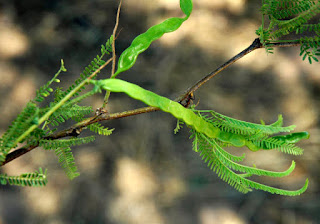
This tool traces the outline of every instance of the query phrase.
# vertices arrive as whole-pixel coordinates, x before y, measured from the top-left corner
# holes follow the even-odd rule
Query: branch
[[[112,36],[113,34],[112,49],[112,56],[113,60],[112,65],[111,78],[114,75],[115,71],[116,60],[115,43],[115,39],[117,38],[115,38],[119,22],[120,10],[121,8],[122,0],[120,0],[120,1],[117,12],[116,21],[113,31],[113,32]]]
[[[109,114],[104,109],[94,116],[86,119],[78,123],[67,129],[63,130],[59,132],[43,138],[46,139],[58,139],[68,137],[74,137],[79,135],[88,125],[99,122],[108,120],[112,120],[126,117],[135,115],[157,111],[159,110],[159,108],[153,107],[146,107],[137,109],[123,112]],[[244,50],[233,57],[215,70],[211,72],[205,76],[186,90],[184,94],[183,94],[174,100],[184,105],[182,106],[188,107],[189,103],[185,103],[186,101],[189,102],[190,98],[194,92],[200,88],[204,84],[231,65],[246,55],[257,49],[263,48],[263,46],[260,42],[259,38],[256,38],[250,46]],[[10,153],[6,156],[6,160],[0,165],[0,167],[14,160],[36,148],[40,145],[36,144],[34,145],[22,147]],[[276,42],[268,45],[268,46],[273,47],[290,47],[299,46],[301,43],[293,42]],[[111,57],[103,67],[113,59]],[[94,74],[89,77],[91,78]],[[102,69],[100,67],[99,71]]]
[[[122,0],[120,0],[117,11],[116,20],[115,26],[114,27],[112,37],[113,35],[112,48],[112,66],[110,79],[114,74],[115,72],[116,58],[116,53],[115,46],[116,34],[119,22],[120,10],[121,10]],[[105,95],[104,102],[103,100],[102,108],[105,108],[108,102],[110,95],[110,91],[107,91]]]
[[[68,137],[76,137],[81,134],[81,133],[85,128],[91,124],[103,121],[117,119],[127,117],[144,113],[147,113],[160,110],[158,109],[160,108],[152,107],[146,107],[133,110],[118,113],[108,114],[108,112],[104,111],[93,117],[88,118],[76,124],[69,128],[53,134],[45,137],[43,139],[47,140],[51,140],[63,138]],[[0,167],[14,160],[36,148],[40,146],[39,145],[38,143],[36,144],[22,147],[10,153],[6,156],[6,160],[0,165]]]
[[[187,97],[198,89],[204,84],[211,79],[231,65],[246,55],[253,51],[257,49],[263,48],[263,46],[260,42],[260,38],[256,38],[251,45],[230,59],[222,65],[220,66],[215,70],[211,72],[186,90],[183,94],[176,99],[177,100],[175,101],[182,102],[187,99]],[[293,42],[274,42],[276,43],[271,43],[267,46],[270,47],[288,47],[299,46],[300,44],[301,43]]]

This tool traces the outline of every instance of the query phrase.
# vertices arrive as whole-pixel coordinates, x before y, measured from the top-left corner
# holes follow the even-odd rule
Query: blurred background
[[[260,182],[287,189],[299,189],[307,177],[311,183],[306,193],[297,197],[285,197],[257,191],[245,195],[238,192],[217,177],[193,150],[187,128],[183,128],[176,136],[173,131],[177,122],[173,117],[161,112],[150,113],[103,123],[106,127],[115,128],[114,134],[108,137],[98,137],[94,143],[72,148],[81,176],[71,181],[67,179],[53,152],[37,149],[2,167],[0,171],[12,175],[35,171],[39,167],[48,168],[49,184],[42,188],[0,186],[0,224],[37,223],[58,224],[62,223],[159,224],[169,223],[176,224],[209,224],[282,223],[299,224],[320,223],[319,170],[319,153],[320,135],[319,126],[320,82],[319,65],[301,61],[298,48],[276,49],[273,55],[267,55],[263,49],[257,50],[245,57],[210,81],[195,94],[199,109],[212,109],[229,116],[252,122],[258,122],[262,119],[267,123],[274,122],[279,114],[283,114],[285,125],[295,124],[297,131],[308,130],[311,134],[311,138],[298,144],[306,150],[303,156],[296,157],[275,151],[253,153],[246,149],[232,149],[233,153],[246,153],[246,164],[279,171],[288,168],[293,158],[298,165],[290,177],[280,179],[258,178]],[[27,0],[0,1],[0,106],[1,110],[0,133],[4,131],[29,100],[35,96],[35,90],[51,78],[59,68],[62,58],[68,71],[60,76],[62,86],[67,87],[100,51],[100,45],[105,43],[112,33],[118,1],[104,0],[87,0],[67,1],[57,0]],[[255,30],[262,24],[259,12],[260,1],[238,0],[196,0],[192,15],[177,32],[165,35],[141,55],[133,69],[118,76],[157,93],[173,99],[202,77],[250,45],[256,37]],[[183,16],[177,0],[123,0],[119,27],[120,33],[116,45],[117,56],[130,45],[133,38],[151,26],[173,16]],[[142,107],[142,103],[129,99],[125,94],[111,94],[109,112],[116,112]],[[88,99],[87,104],[96,108],[101,106],[103,95]],[[98,77],[105,78],[110,76],[110,68],[106,68]]]

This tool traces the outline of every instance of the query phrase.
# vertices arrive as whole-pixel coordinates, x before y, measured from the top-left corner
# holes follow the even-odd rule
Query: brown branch
[[[116,34],[119,22],[120,10],[121,8],[122,0],[120,0],[120,1],[117,12],[115,27],[114,26],[113,33],[112,50],[112,56],[113,60],[112,65],[111,78],[114,75],[115,71],[116,58],[115,45]]]
[[[259,38],[256,38],[250,46],[245,49],[241,52],[236,55],[220,66],[215,70],[211,72],[186,90],[185,93],[184,93],[176,99],[179,102],[181,102],[186,99],[186,97],[193,93],[194,92],[198,89],[204,84],[211,79],[221,72],[234,63],[238,60],[246,55],[251,52],[257,49],[262,47],[262,45]]]
[[[73,137],[77,136],[89,125],[98,122],[117,119],[149,112],[158,111],[160,108],[152,107],[146,107],[137,109],[118,113],[109,114],[105,111],[103,111],[93,117],[88,118],[78,123],[67,129],[43,138],[46,139],[58,139],[68,137]],[[174,100],[187,107],[189,105],[183,103],[189,100],[190,96],[205,83],[225,69],[243,57],[256,49],[263,48],[263,46],[260,42],[259,38],[256,38],[250,46],[235,56],[219,67],[215,70],[211,72],[193,85],[186,90],[185,93]],[[39,146],[39,143],[34,145],[20,148],[10,153],[6,157],[6,159],[0,166],[2,166],[19,157]],[[280,43],[272,43],[269,47],[288,47],[299,46],[299,43],[294,43],[290,42],[286,43],[282,42]],[[100,71],[104,67],[113,59],[111,58],[96,72],[90,76],[90,78]]]
[[[112,51],[112,56],[113,60],[112,65],[111,74],[110,78],[112,78],[115,72],[116,59],[116,55],[115,44],[117,28],[118,28],[120,12],[121,8],[122,0],[120,0],[117,12],[116,21],[113,31]],[[103,101],[102,108],[105,108],[108,103],[108,102],[110,95],[110,91],[106,91],[106,93]]]
[[[53,134],[45,137],[43,139],[47,140],[51,140],[63,138],[68,137],[76,137],[81,134],[81,133],[88,125],[99,122],[108,120],[112,120],[127,117],[144,113],[147,113],[160,110],[158,109],[160,108],[152,107],[143,107],[145,108],[141,108],[133,110],[117,113],[109,114],[106,112],[102,112],[99,114],[93,117],[88,118],[76,124],[69,128]],[[0,166],[2,166],[23,155],[40,146],[38,142],[37,144],[29,146],[25,146],[18,149],[10,153],[6,156],[6,159]]]
[[[260,38],[256,38],[251,45],[236,55],[220,66],[215,70],[211,72],[186,90],[183,94],[176,99],[177,100],[175,101],[182,102],[187,99],[190,95],[198,89],[204,84],[211,79],[231,65],[246,55],[253,51],[257,49],[263,48],[263,46],[260,42]],[[268,47],[291,47],[298,46],[301,44],[298,42],[276,42],[268,45]]]
[[[86,79],[89,80],[91,79],[96,75],[104,68],[112,61],[112,58],[109,59],[101,66]]]
[[[275,43],[271,43],[267,45],[272,48],[275,47],[294,47],[302,45],[299,43],[301,42],[273,42]]]

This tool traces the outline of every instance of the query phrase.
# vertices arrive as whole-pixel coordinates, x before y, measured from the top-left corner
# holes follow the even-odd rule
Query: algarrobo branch
[[[218,74],[237,61],[246,55],[255,50],[261,48],[263,48],[263,46],[260,42],[260,38],[256,38],[251,45],[230,59],[222,65],[220,66],[215,70],[211,72],[189,88],[180,96],[176,99],[176,101],[181,102],[186,99],[187,99],[187,97],[198,89],[204,84],[212,78]],[[300,44],[301,43],[293,42],[278,42],[274,43],[268,44],[269,47],[288,47],[299,46]]]
[[[103,109],[99,112],[93,117],[88,118],[74,125],[69,128],[56,133],[49,136],[44,137],[44,139],[58,139],[66,137],[73,137],[77,136],[81,133],[84,128],[91,124],[103,121],[117,119],[140,114],[147,113],[160,110],[159,108],[153,107],[145,107],[138,109],[116,113],[110,114]],[[253,51],[257,49],[263,48],[259,38],[256,38],[250,46],[242,51],[220,66],[215,70],[211,72],[186,90],[183,94],[174,100],[180,103],[186,107],[189,105],[184,105],[183,101],[188,100],[191,94],[193,93],[208,81],[231,65],[246,55]],[[13,151],[6,156],[6,159],[0,166],[2,166],[14,160],[36,148],[40,145],[35,143],[35,145],[27,146],[19,148]],[[270,47],[289,47],[298,46],[301,44],[297,42],[275,42],[268,45]],[[99,71],[102,69],[100,67]]]

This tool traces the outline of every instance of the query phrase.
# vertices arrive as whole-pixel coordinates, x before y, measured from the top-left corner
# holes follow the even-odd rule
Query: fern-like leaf
[[[1,143],[0,148],[0,164],[4,161],[7,154],[10,150],[11,149],[15,147],[17,143],[17,139],[31,126],[37,123],[38,117],[39,108],[33,103],[29,102],[24,109],[17,117],[12,123],[12,124],[4,134],[3,134]]]
[[[319,23],[317,24],[305,24],[301,26],[296,29],[296,34],[302,34],[306,32],[312,33],[310,32],[318,33],[320,30],[320,25]]]
[[[303,60],[305,60],[308,56],[308,60],[311,65],[313,60],[314,61],[318,62],[319,61],[317,57],[319,57],[320,55],[320,38],[318,37],[308,37],[306,38],[301,38],[300,41],[301,45],[300,50],[300,57],[301,55]]]
[[[176,134],[181,130],[179,129],[183,128],[183,124],[184,124],[181,120],[177,120],[177,122],[176,126],[174,130],[174,134]]]
[[[70,147],[65,147],[67,148],[62,147],[61,148],[57,148],[54,150],[56,155],[58,156],[59,162],[61,166],[64,170],[69,179],[71,180],[75,178],[80,175],[80,174],[77,169],[77,167],[74,160],[74,156],[73,155]]]
[[[55,82],[59,83],[60,81],[61,80],[57,79],[58,75],[62,72],[66,72],[67,71],[65,67],[64,68],[64,63],[62,59],[61,60],[61,65],[59,70],[58,71],[51,80],[41,87],[36,91],[36,96],[34,100],[31,102],[42,102],[46,96],[47,98],[53,90],[50,86],[53,82]]]
[[[66,91],[60,91],[60,96],[58,97],[62,98],[64,97],[73,90],[82,82],[86,79],[104,64],[106,63],[103,59],[103,57],[111,52],[112,52],[112,45],[113,37],[111,36],[105,45],[101,45],[101,56],[97,55],[89,64],[83,71],[80,75],[80,78],[76,79],[78,80],[75,80],[74,84],[69,87]],[[74,96],[78,96],[78,94],[86,87],[82,87]],[[94,79],[95,77],[91,78]]]
[[[320,13],[320,2],[316,0],[263,0],[263,6],[261,7],[262,17],[262,24],[256,33],[259,37],[262,44],[268,52],[269,45],[274,41],[278,42],[299,43],[301,44],[300,54],[303,60],[307,58],[310,64],[314,61],[319,62],[318,56],[320,55],[319,45],[320,23],[313,23],[315,21],[309,22]],[[268,28],[264,28],[264,18],[266,15],[269,19],[269,24]],[[282,38],[290,34],[292,35],[290,37]],[[295,34],[299,35],[294,39]],[[304,34],[303,38],[300,34]]]
[[[202,134],[197,132],[193,129],[191,129],[191,133],[190,139],[193,139],[193,149],[196,153],[197,152],[199,151],[198,147],[202,148],[207,147],[211,148],[212,146],[212,145],[209,140],[208,142],[206,139],[208,138]],[[242,156],[237,156],[233,155],[228,152],[224,150],[223,149],[221,153],[227,158],[231,160],[236,162],[240,162],[244,160],[245,156],[245,154],[240,155]],[[212,140],[216,142],[218,141],[216,140]]]
[[[102,57],[107,54],[110,54],[112,51],[113,35],[110,36],[110,37],[104,45],[101,45],[101,55]]]
[[[262,175],[274,177],[280,177],[285,176],[291,173],[294,168],[294,161],[289,169],[283,172],[276,172],[259,169],[238,164],[226,157],[224,153],[222,153],[223,149],[213,140],[208,141],[207,137],[205,137],[201,134],[197,136],[198,145],[198,150],[202,158],[207,164],[210,169],[217,173],[218,177],[219,177],[237,190],[243,193],[247,193],[253,189],[261,190],[282,195],[292,196],[299,195],[304,192],[307,188],[308,184],[308,179],[305,184],[301,189],[294,191],[280,189],[261,184],[246,178],[255,175]],[[233,170],[242,172],[246,172],[243,174],[237,174]]]
[[[234,161],[232,161],[234,157],[230,157],[231,154],[227,154],[225,150],[224,150],[216,143],[214,139],[210,139],[201,133],[200,135],[202,139],[210,144],[210,146],[215,148],[216,155],[219,159],[222,162],[228,167],[236,171],[247,173],[251,175],[265,176],[274,177],[283,177],[288,175],[294,170],[295,166],[294,160],[292,163],[289,169],[283,172],[276,172],[259,169],[254,167],[250,167],[239,164]]]
[[[310,9],[311,6],[315,4],[315,2],[314,1],[304,0],[289,0],[291,1],[285,0],[274,0],[270,1],[265,1],[265,5],[263,10],[262,10],[264,14],[269,15],[271,18],[281,20],[279,19],[284,19],[289,17],[294,16]]]
[[[89,137],[77,138],[78,137],[68,139],[56,140],[40,140],[39,142],[39,146],[40,146],[47,150],[62,148],[67,147],[89,143],[95,140],[95,136],[87,136]]]
[[[294,18],[289,20],[282,21],[278,21],[277,24],[279,28],[276,31],[272,32],[271,37],[272,39],[281,37],[282,36],[289,34],[289,33],[294,31],[301,26],[306,23],[312,18],[319,13],[320,13],[320,4],[318,3],[310,7],[310,9],[300,14]]]
[[[90,106],[80,106],[76,104],[75,104],[71,106],[72,107],[66,105],[62,107],[56,111],[49,117],[48,122],[49,123],[54,126],[57,126],[62,123],[69,119],[73,119],[77,121],[80,121],[84,116],[89,114],[93,112],[92,107]]]
[[[40,170],[33,173],[26,173],[19,176],[9,176],[6,174],[0,174],[0,183],[3,185],[7,185],[7,184],[11,185],[22,186],[45,186],[47,183],[47,170],[43,171],[40,167],[39,169]]]
[[[95,123],[88,126],[88,128],[92,131],[100,135],[104,135],[107,136],[111,135],[114,129],[109,129],[104,127],[100,124],[99,123]]]
[[[216,157],[214,153],[214,149],[212,147],[211,149],[207,147],[208,148],[201,148],[200,151],[200,155],[209,168],[217,174],[219,178],[226,182],[237,190],[243,193],[247,193],[252,190],[245,185],[241,183],[239,175],[235,173],[230,169],[222,163],[219,161],[218,157]]]
[[[293,144],[288,143],[279,139],[270,137],[271,138],[265,138],[258,141],[253,141],[251,142],[260,148],[265,150],[276,149],[282,152],[294,155],[302,155],[303,153],[303,149]]]
[[[44,130],[38,128],[36,129],[32,132],[31,132],[29,136],[26,140],[27,145],[36,145],[39,141],[42,138],[47,135],[48,135],[48,132]]]
[[[260,137],[282,132],[288,132],[292,131],[295,127],[294,125],[286,127],[281,127],[283,119],[281,115],[278,116],[278,120],[274,124],[268,125],[257,124],[243,121],[229,117],[226,116],[218,113],[214,111],[207,111],[201,110],[203,111],[197,111],[199,115],[199,116],[203,117],[206,121],[221,129],[223,131],[244,135],[250,135],[251,139],[256,138],[260,138]],[[199,112],[210,112],[211,116],[213,117],[204,116]]]

